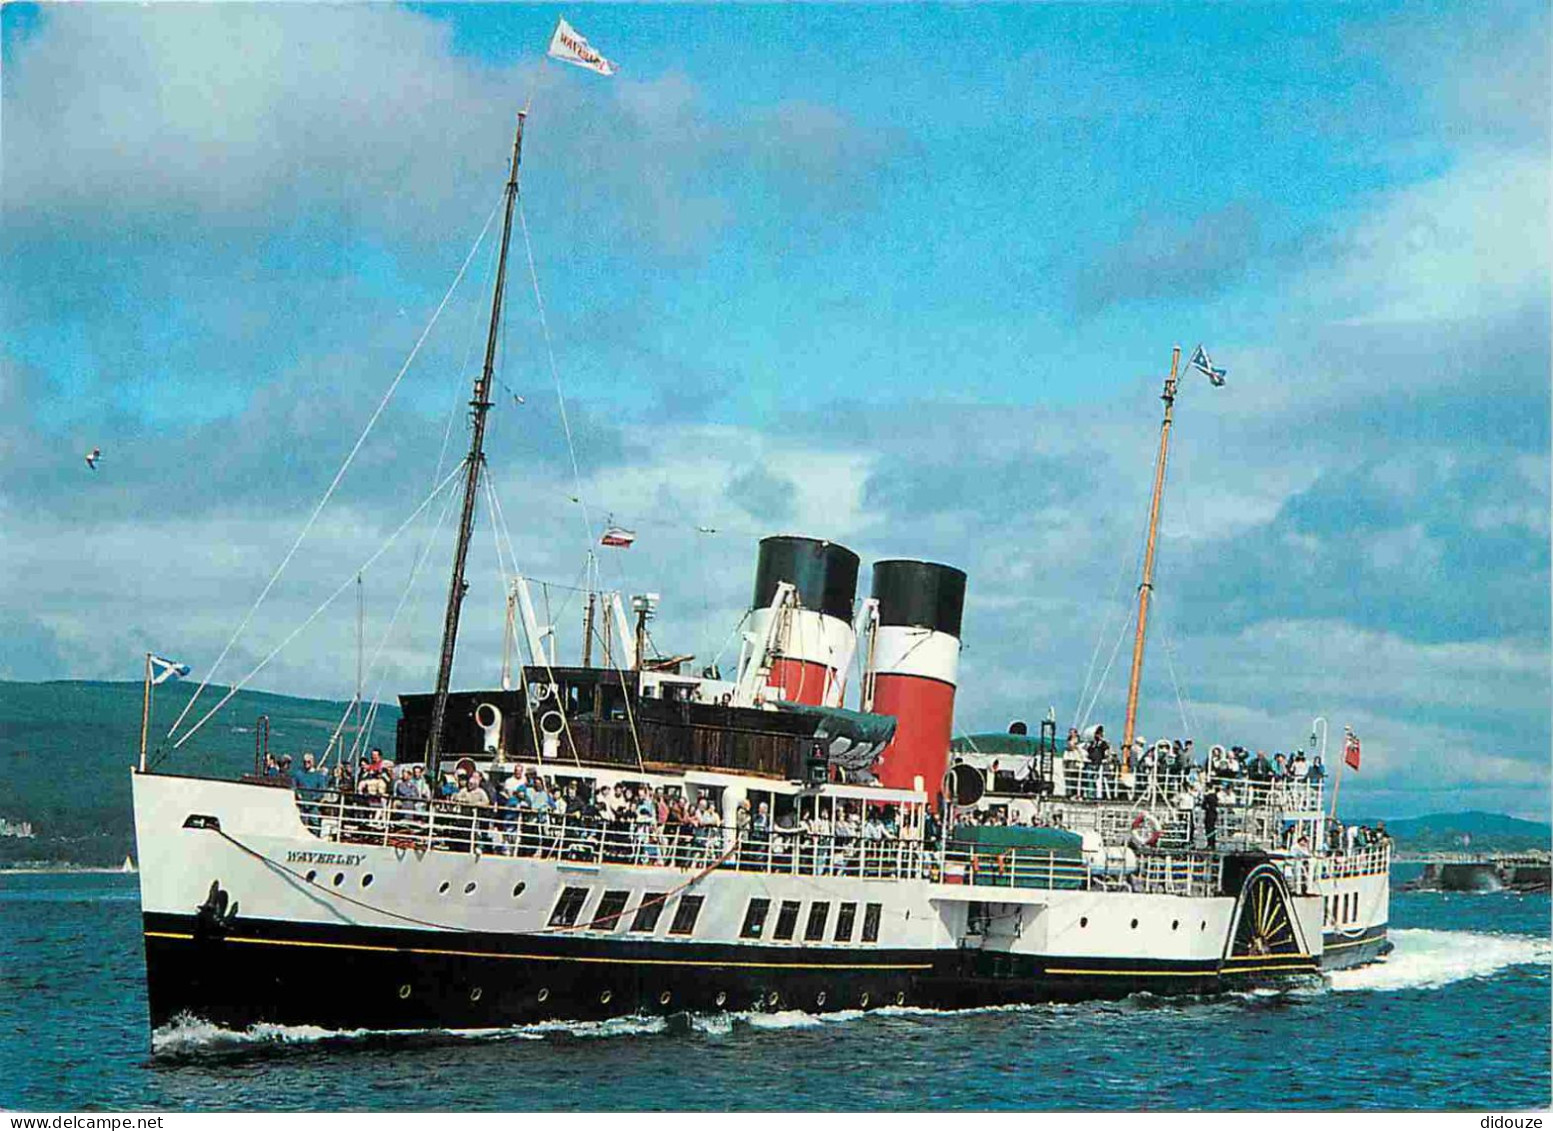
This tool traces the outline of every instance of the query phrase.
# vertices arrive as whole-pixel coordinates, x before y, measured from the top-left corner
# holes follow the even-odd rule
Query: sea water
[[[136,877],[132,875],[0,875],[0,1108],[34,1110],[549,1110],[766,1109],[771,1110],[1488,1109],[1501,1112],[1550,1105],[1550,915],[1548,895],[1393,893],[1391,935],[1397,949],[1385,963],[1332,975],[1322,988],[1184,1000],[1138,996],[1117,1002],[944,1012],[917,1009],[622,1019],[592,1024],[550,1024],[468,1033],[379,1033],[265,1026],[237,1034],[196,1020],[148,1032]],[[319,982],[318,994],[349,990]]]

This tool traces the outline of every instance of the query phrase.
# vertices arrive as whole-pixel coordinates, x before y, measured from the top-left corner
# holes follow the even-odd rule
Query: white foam
[[[553,1035],[592,1039],[662,1033],[668,1028],[667,1018],[632,1015],[597,1021],[551,1021],[518,1026],[471,1029],[331,1029],[310,1025],[256,1024],[245,1030],[233,1030],[185,1013],[152,1033],[152,1055],[179,1056],[252,1046],[305,1044],[331,1040],[346,1040],[367,1037],[433,1037],[470,1040],[541,1040]]]
[[[369,1029],[333,1030],[311,1025],[288,1026],[261,1023],[242,1031],[232,1030],[184,1013],[152,1034],[152,1052],[157,1055],[172,1055],[247,1045],[308,1043],[335,1038],[349,1038],[367,1035]]]
[[[1388,936],[1396,948],[1383,961],[1348,970],[1334,971],[1329,976],[1331,988],[1339,992],[1433,989],[1466,979],[1490,976],[1508,968],[1525,965],[1548,965],[1553,962],[1553,940],[1538,936],[1414,928],[1390,931]]]

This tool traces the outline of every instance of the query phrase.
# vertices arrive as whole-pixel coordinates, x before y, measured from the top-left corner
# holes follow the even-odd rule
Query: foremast
[[[465,571],[472,530],[475,503],[484,461],[483,444],[487,415],[492,403],[490,398],[505,288],[505,279],[514,209],[518,191],[518,179],[526,111],[520,110],[505,195],[504,222],[483,367],[475,382],[471,403],[471,446],[466,459],[464,489],[458,537],[448,595],[427,755],[427,762],[434,767],[442,750],[442,734],[463,598],[467,590]]]

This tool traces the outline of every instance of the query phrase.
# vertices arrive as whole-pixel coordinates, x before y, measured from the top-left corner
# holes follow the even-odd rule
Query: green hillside
[[[1420,817],[1385,821],[1388,829],[1402,852],[1469,851],[1478,852],[1517,852],[1535,849],[1548,850],[1553,842],[1553,825],[1503,815],[1478,811],[1467,811],[1458,813],[1425,815]],[[1374,819],[1357,823],[1374,825]]]
[[[0,761],[9,787],[0,798],[0,818],[33,823],[35,839],[0,837],[0,865],[21,860],[67,861],[78,864],[115,864],[133,849],[129,770],[137,761],[142,699],[142,684],[78,681],[26,683],[0,681]],[[323,752],[346,708],[346,703],[246,691],[236,694],[183,748],[168,755],[160,767],[171,772],[232,777],[252,769],[257,718],[266,714],[270,721],[270,748],[273,753]],[[156,689],[152,749],[195,691],[197,683],[170,683]],[[396,705],[382,705],[372,741],[391,752],[399,713]],[[185,726],[220,701],[228,689],[212,685],[205,690]]]

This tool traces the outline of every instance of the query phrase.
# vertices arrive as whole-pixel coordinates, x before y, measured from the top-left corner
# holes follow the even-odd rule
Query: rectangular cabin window
[[[780,941],[791,941],[795,932],[800,903],[796,901],[782,901],[773,937]]]
[[[631,924],[629,931],[639,933],[651,933],[655,930],[663,909],[666,893],[660,892],[645,892]]]
[[[584,887],[566,887],[558,899],[548,924],[553,927],[569,927],[574,926],[588,897],[589,889]]]
[[[853,933],[856,914],[856,903],[844,902],[839,905],[834,937],[835,942],[851,942]]]
[[[829,914],[829,902],[820,901],[812,903],[804,937],[806,942],[822,941],[824,937]]]
[[[867,903],[865,910],[861,941],[868,943],[877,942],[879,934],[882,909],[882,905],[878,903]]]
[[[616,929],[629,898],[629,892],[624,890],[612,890],[604,893],[596,910],[590,929],[609,931]]]
[[[689,935],[693,933],[705,897],[698,895],[686,895],[681,897],[668,933],[672,935]]]
[[[759,939],[762,935],[771,900],[762,898],[752,898],[749,903],[740,934],[740,938]]]

